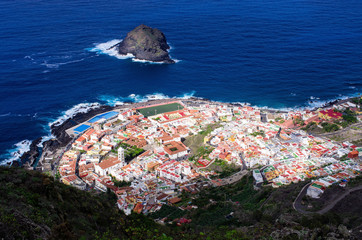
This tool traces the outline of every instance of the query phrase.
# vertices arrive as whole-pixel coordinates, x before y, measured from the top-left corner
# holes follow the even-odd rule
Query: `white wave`
[[[296,96],[298,94],[294,93],[290,93],[291,96]]]
[[[104,54],[115,57],[119,59],[123,59],[134,58],[134,55],[130,54],[124,55],[119,54],[116,48],[111,48],[122,41],[122,39],[114,39],[107,42],[98,44],[93,48],[86,49],[91,52],[95,52],[98,54]]]
[[[310,99],[313,100],[319,100],[321,98],[318,97],[310,96]]]
[[[81,103],[76,105],[69,109],[62,113],[64,114],[54,121],[50,123],[49,122],[49,126],[58,126],[65,122],[66,120],[71,118],[78,114],[79,113],[86,113],[93,109],[99,108],[101,105],[102,104],[95,102],[97,103]]]
[[[145,63],[156,64],[164,64],[164,62],[156,62],[139,59],[135,58],[135,56],[129,53],[125,55],[119,54],[116,47],[113,47],[122,41],[122,39],[114,39],[104,43],[95,43],[95,47],[91,48],[87,48],[88,51],[97,53],[98,54],[104,54],[121,59],[127,59],[131,58],[133,62]],[[176,63],[181,61],[180,60],[174,59],[173,59]]]
[[[98,99],[108,105],[112,106],[119,105],[123,105],[125,101],[126,102],[146,102],[151,100],[172,99],[170,98],[179,99],[188,99],[195,96],[196,91],[192,91],[188,93],[184,93],[178,96],[171,97],[165,94],[161,93],[157,93],[147,94],[143,96],[138,94],[130,94],[130,95],[126,97],[107,95],[102,95],[98,97]]]
[[[313,109],[322,107],[328,103],[331,102],[339,100],[343,100],[354,97],[358,96],[358,94],[345,95],[339,94],[338,97],[336,97],[332,99],[326,100],[308,101],[306,108],[309,109]]]
[[[5,159],[0,162],[0,165],[5,165],[8,163],[9,163],[20,160],[20,158],[24,153],[29,151],[30,149],[31,141],[26,139],[15,144],[14,143],[14,148],[9,151],[8,158]]]
[[[28,55],[23,58],[25,59],[31,59],[29,60],[33,61],[35,60],[31,57],[33,56]]]
[[[193,97],[194,97],[194,96],[196,92],[197,91],[192,91],[189,93],[185,93],[178,97],[175,98],[179,98],[184,99],[189,99]]]
[[[10,116],[11,114],[11,112],[4,114],[0,114],[0,117]]]
[[[132,61],[135,62],[143,63],[156,64],[164,64],[164,62],[155,62],[142,59],[132,58]]]
[[[356,87],[354,86],[349,86],[348,88],[352,89],[356,89]]]
[[[124,103],[124,98],[116,97],[108,95],[103,95],[98,98],[98,99],[110,106],[123,105]]]
[[[174,61],[176,62],[174,63],[178,63],[182,61],[183,60],[180,60],[173,58],[170,56],[170,58]]]
[[[33,114],[20,114],[8,112],[9,113],[4,114],[0,114],[0,117],[12,116],[13,117],[30,117],[37,118],[37,113]]]
[[[37,147],[43,148],[43,146],[44,142],[45,142],[51,139],[55,138],[55,136],[50,133],[50,134],[47,135],[42,137],[41,141],[38,143]]]
[[[81,59],[64,62],[56,63],[48,63],[48,61],[47,60],[40,64],[41,65],[45,66],[50,69],[56,69],[63,65],[74,63],[80,62],[84,60],[85,60],[85,58],[81,58]]]

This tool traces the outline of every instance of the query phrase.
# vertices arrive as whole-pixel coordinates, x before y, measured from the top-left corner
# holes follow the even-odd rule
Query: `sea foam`
[[[65,122],[66,120],[71,118],[78,114],[79,113],[86,113],[93,109],[99,108],[101,105],[101,104],[96,102],[94,103],[82,103],[75,105],[71,108],[63,112],[62,116],[61,116],[52,122],[49,123],[49,126],[58,126]]]
[[[91,52],[94,52],[98,54],[104,54],[121,59],[132,59],[133,62],[145,63],[154,64],[165,64],[162,62],[155,62],[142,59],[136,59],[134,55],[130,54],[123,55],[118,53],[117,48],[113,47],[122,41],[122,39],[115,39],[102,43],[95,43],[95,47],[85,49]],[[173,59],[176,63],[181,61],[180,60],[174,59]]]
[[[8,163],[12,163],[12,162],[20,160],[20,158],[24,153],[29,151],[30,149],[31,141],[27,139],[26,139],[14,144],[14,148],[8,151],[8,154],[4,154],[4,156],[0,157],[5,159],[1,161],[0,160],[0,165],[5,165]]]
[[[182,95],[171,97],[162,93],[155,93],[143,95],[135,94],[131,94],[125,97],[120,96],[104,95],[99,96],[98,98],[101,102],[106,104],[110,106],[123,105],[125,101],[126,102],[131,102],[135,103],[140,102],[146,102],[150,100],[157,100],[173,98],[184,99],[188,99],[194,96],[196,92],[195,91],[191,91],[191,92],[180,94]]]

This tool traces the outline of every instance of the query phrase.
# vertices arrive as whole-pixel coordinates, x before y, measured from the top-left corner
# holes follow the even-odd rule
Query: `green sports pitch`
[[[184,107],[179,103],[169,103],[171,104],[158,105],[160,106],[147,107],[139,109],[138,110],[140,113],[146,117],[147,117],[163,113],[170,112],[183,109]]]

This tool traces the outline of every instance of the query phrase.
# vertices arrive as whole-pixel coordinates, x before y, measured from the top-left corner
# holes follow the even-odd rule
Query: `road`
[[[221,185],[225,185],[234,183],[238,181],[243,177],[250,171],[247,170],[242,170],[228,177],[221,179]]]
[[[362,185],[349,189],[343,194],[333,201],[329,203],[320,210],[315,212],[306,211],[302,209],[301,201],[302,199],[305,195],[307,191],[309,185],[313,183],[309,183],[305,185],[293,203],[293,208],[297,211],[303,214],[312,214],[316,213],[319,214],[323,214],[331,210],[335,205],[346,197],[346,196],[355,191],[362,190]]]
[[[362,122],[358,122],[340,130],[334,132],[319,134],[317,136],[327,137],[329,138],[335,136],[343,136],[342,140],[346,138],[346,137],[350,137],[354,134],[356,135],[357,139],[359,139],[358,136],[361,132],[362,134]],[[343,137],[344,133],[345,134],[347,134],[347,135]]]

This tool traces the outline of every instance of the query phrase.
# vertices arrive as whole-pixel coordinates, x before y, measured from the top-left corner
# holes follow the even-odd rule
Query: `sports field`
[[[138,109],[139,112],[146,117],[147,117],[163,113],[170,112],[183,109],[184,107],[179,103],[169,103],[171,104],[166,104],[157,106],[149,107]]]

